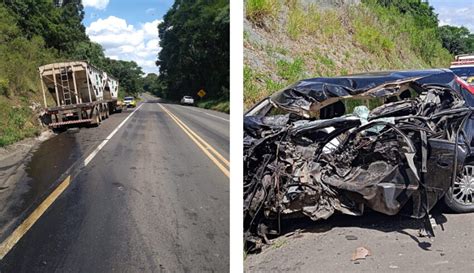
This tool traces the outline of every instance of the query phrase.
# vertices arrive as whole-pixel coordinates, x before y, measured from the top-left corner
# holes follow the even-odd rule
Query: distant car
[[[467,83],[469,83],[469,84],[474,86],[474,76],[470,76],[472,77],[467,78]]]
[[[473,82],[474,74],[474,53],[472,54],[467,54],[459,55],[455,56],[455,61],[451,62],[450,70],[455,74],[462,79],[466,81],[471,85],[474,85],[474,80]]]
[[[134,97],[130,96],[126,97],[125,97],[123,101],[126,107],[136,107],[136,101]]]
[[[190,96],[185,96],[181,99],[180,103],[184,105],[193,105],[194,103],[194,99]]]

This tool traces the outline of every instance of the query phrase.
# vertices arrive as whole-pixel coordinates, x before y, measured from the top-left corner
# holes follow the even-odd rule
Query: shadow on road
[[[281,220],[281,236],[290,236],[295,233],[326,233],[337,227],[356,228],[381,231],[381,232],[390,233],[396,232],[409,237],[418,244],[420,248],[426,251],[430,251],[431,243],[423,241],[405,230],[419,230],[422,226],[422,219],[414,219],[406,216],[398,215],[391,216],[376,212],[368,209],[362,216],[353,216],[341,214],[336,214],[327,219],[319,222],[315,222],[306,217],[293,219],[287,219]],[[441,202],[440,202],[430,211],[431,215],[436,221],[439,228],[437,231],[444,230],[444,225],[447,221],[445,214],[453,213]]]

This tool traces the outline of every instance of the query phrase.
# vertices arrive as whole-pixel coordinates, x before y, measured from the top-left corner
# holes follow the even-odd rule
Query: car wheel
[[[462,172],[458,176],[453,184],[445,195],[444,200],[447,206],[451,209],[456,212],[462,213],[469,212],[474,212],[474,165],[465,165]]]

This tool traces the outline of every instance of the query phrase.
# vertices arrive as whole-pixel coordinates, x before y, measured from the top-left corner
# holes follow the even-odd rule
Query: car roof
[[[283,90],[275,93],[271,97],[273,101],[288,98],[294,92],[313,98],[317,101],[323,101],[329,97],[333,97],[357,95],[373,88],[387,84],[412,80],[422,84],[430,84],[449,85],[455,79],[456,75],[451,71],[447,69],[433,69],[429,70],[390,71],[363,73],[337,77],[322,77],[306,79],[299,81]]]
[[[324,102],[328,105],[343,97],[346,98],[359,95],[363,95],[367,92],[380,90],[382,92],[374,92],[371,96],[385,96],[390,94],[390,90],[388,86],[411,82],[421,86],[426,84],[431,85],[439,85],[448,87],[454,90],[458,90],[456,82],[456,75],[448,69],[431,69],[427,70],[413,70],[391,71],[373,72],[334,77],[322,77],[306,79],[299,81],[292,85],[280,91],[273,94],[269,97],[271,102],[279,106],[288,110],[294,109],[297,112],[305,112],[310,111],[311,104],[315,102],[320,103]]]

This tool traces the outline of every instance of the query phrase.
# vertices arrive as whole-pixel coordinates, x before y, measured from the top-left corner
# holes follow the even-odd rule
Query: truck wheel
[[[445,195],[444,200],[447,206],[455,212],[462,213],[470,212],[474,212],[474,161],[465,165],[462,172],[458,176],[453,184]]]
[[[97,108],[94,112],[92,124],[96,127],[100,125],[101,121],[101,114],[99,110]]]

